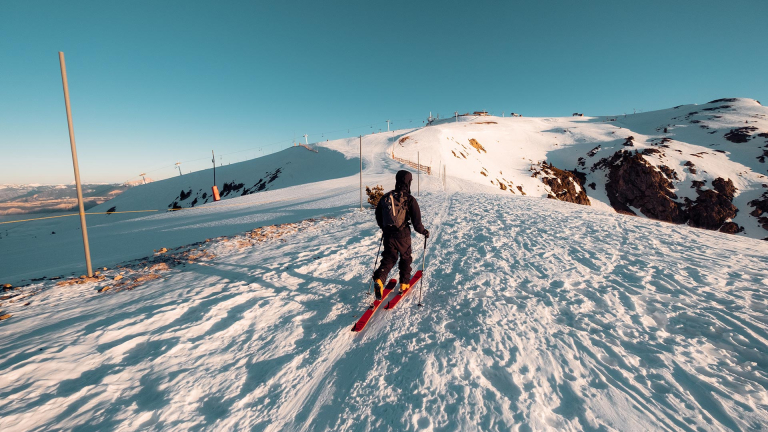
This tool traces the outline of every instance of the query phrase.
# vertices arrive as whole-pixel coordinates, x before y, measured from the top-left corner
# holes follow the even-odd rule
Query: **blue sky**
[[[750,97],[768,103],[768,37],[766,33],[767,2],[763,0],[699,1],[351,1],[32,1],[1,0],[0,11],[0,183],[70,183],[73,179],[57,51],[65,52],[82,179],[86,182],[123,182],[146,170],[153,179],[174,175],[173,163],[181,160],[184,171],[208,167],[213,148],[227,164],[288,147],[294,137],[309,133],[309,142],[367,133],[386,127],[385,119],[393,119],[393,129],[419,124],[432,112],[446,115],[480,109],[533,116],[564,116],[576,111],[596,116],[665,108],[686,103],[703,103],[720,97]]]

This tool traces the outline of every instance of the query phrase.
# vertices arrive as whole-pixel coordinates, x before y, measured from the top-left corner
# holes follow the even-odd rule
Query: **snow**
[[[438,177],[421,174],[419,200],[431,237],[424,257],[422,236],[414,236],[414,269],[425,261],[425,279],[392,311],[378,310],[362,334],[349,331],[370,300],[366,293],[380,236],[370,210],[359,211],[357,138],[327,143],[316,152],[289,150],[304,158],[327,157],[319,171],[297,170],[293,179],[268,190],[175,212],[88,216],[94,262],[110,280],[125,270],[114,265],[136,259],[134,267],[160,247],[205,251],[210,258],[186,262],[131,290],[96,292],[106,282],[56,287],[55,281],[37,281],[11,293],[19,296],[1,300],[0,308],[13,317],[0,323],[0,430],[430,430],[759,430],[768,428],[768,243],[745,235],[730,235],[613,213],[604,207],[581,206],[540,198],[548,193],[538,179],[530,178],[530,160],[564,164],[601,144],[596,160],[632,134],[639,148],[655,136],[658,119],[678,114],[644,113],[650,119],[628,132],[600,119],[583,117],[571,119],[482,118],[497,124],[476,125],[473,120],[364,137],[364,184],[394,187],[394,173],[403,166],[389,158],[390,154],[447,168],[446,188]],[[3,281],[83,271],[76,217],[22,224],[0,238]],[[738,193],[747,195],[756,181],[759,163],[714,154],[693,161],[710,175],[746,170]],[[169,196],[160,189],[167,180],[133,188],[102,207],[122,197],[125,208],[142,202],[141,188],[157,188],[146,203],[163,209]],[[257,227],[294,222],[283,235],[256,242],[244,233]],[[523,188],[529,196],[502,190],[479,173],[481,168]],[[256,170],[252,182],[279,165],[271,162],[254,170],[233,171],[226,181]],[[468,145],[472,137],[486,149],[485,154]],[[667,148],[667,164],[681,160]],[[455,158],[450,151],[459,149],[469,157]],[[594,204],[603,198],[586,189]],[[167,187],[176,197],[181,186]],[[416,308],[420,293],[425,308]]]

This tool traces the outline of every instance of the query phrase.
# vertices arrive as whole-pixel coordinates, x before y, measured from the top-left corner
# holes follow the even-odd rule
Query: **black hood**
[[[412,180],[412,175],[409,171],[403,170],[399,170],[396,175],[396,182],[395,189],[396,191],[405,192],[410,194],[410,188]]]

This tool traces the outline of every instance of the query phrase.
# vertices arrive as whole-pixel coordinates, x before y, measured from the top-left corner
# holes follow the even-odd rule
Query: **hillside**
[[[136,187],[92,211],[154,210],[148,213],[92,214],[87,219],[96,277],[83,279],[82,246],[76,217],[0,225],[0,283],[13,284],[0,297],[0,430],[384,430],[741,431],[764,430],[768,424],[768,331],[768,242],[750,205],[762,192],[764,107],[742,98],[621,117],[523,118],[464,117],[423,128],[365,136],[363,142],[363,184],[394,187],[394,172],[407,166],[391,157],[427,164],[434,175],[418,175],[413,183],[431,237],[425,250],[422,236],[414,236],[414,267],[425,265],[425,279],[393,310],[379,310],[362,334],[349,331],[371,300],[366,294],[380,236],[370,208],[360,210],[358,138],[318,144],[316,153],[300,147],[216,171],[231,192],[219,203],[204,202],[213,173],[205,171]],[[728,212],[701,210],[708,203],[716,209],[739,208],[735,217],[705,219]],[[709,230],[689,226],[704,220],[721,224]],[[734,234],[718,232],[730,222],[739,226]],[[678,224],[661,221],[659,215],[676,215]]]
[[[76,186],[72,185],[0,185],[0,216],[7,215],[17,215],[33,213],[42,213],[72,211],[77,209],[77,197]],[[82,188],[85,209],[89,209],[109,200],[127,190],[132,185],[108,184],[83,184]]]
[[[766,171],[765,154],[768,143],[768,109],[751,99],[724,99],[701,105],[685,105],[665,110],[622,116],[546,118],[467,116],[440,121],[431,126],[364,136],[364,184],[393,187],[387,174],[405,166],[391,157],[426,164],[433,174],[420,176],[426,182],[432,182],[442,191],[479,192],[513,196],[546,197],[591,206],[599,210],[634,215],[760,239],[768,237],[768,182],[762,173]],[[311,203],[337,193],[359,199],[359,139],[352,138],[316,144],[313,151],[298,146],[261,158],[216,168],[216,179],[223,201],[212,204],[213,171],[209,169],[136,187],[90,210],[89,233],[96,262],[110,265],[147,255],[162,247],[171,248],[209,237],[234,234],[252,228],[255,223],[279,223],[326,215],[324,205]],[[8,265],[1,282],[18,283],[25,279],[81,272],[79,223],[73,217],[2,226],[0,241],[8,253],[2,255]],[[184,216],[160,214],[174,208],[190,213]]]
[[[458,122],[449,121],[402,136],[392,148],[395,156],[415,161],[419,154],[422,162],[440,171],[444,167],[449,178],[461,178],[474,183],[490,185],[507,194],[547,197],[672,222],[759,238],[768,238],[768,221],[762,213],[768,213],[768,186],[766,158],[768,154],[768,109],[752,99],[722,99],[702,105],[683,105],[670,109],[624,116],[556,118],[534,118],[464,117]]]

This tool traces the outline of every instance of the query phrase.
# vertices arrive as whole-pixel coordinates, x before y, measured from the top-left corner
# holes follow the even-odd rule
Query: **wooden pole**
[[[71,111],[65,62],[64,53],[59,51],[59,56],[66,109],[71,149],[76,186],[82,234],[83,238],[84,249],[88,278],[93,276],[85,215],[81,184],[73,125]]]
[[[363,209],[362,198],[363,191],[362,186],[362,135],[360,135],[359,138],[360,158],[360,207],[361,211]]]

